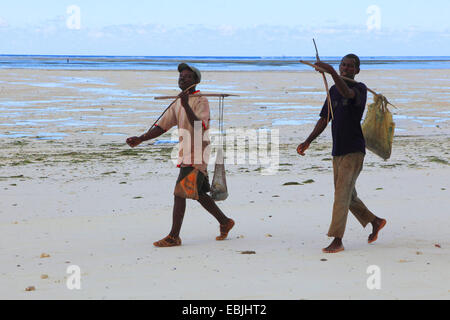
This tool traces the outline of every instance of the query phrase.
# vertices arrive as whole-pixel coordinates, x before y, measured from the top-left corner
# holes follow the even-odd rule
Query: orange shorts
[[[197,169],[193,167],[180,167],[180,173],[177,180],[174,192],[174,195],[182,198],[189,199],[193,199],[198,200],[200,195],[205,194],[210,191],[210,186],[208,176],[205,176],[202,172]]]

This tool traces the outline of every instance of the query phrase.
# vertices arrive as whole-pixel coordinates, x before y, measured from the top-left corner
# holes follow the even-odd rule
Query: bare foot
[[[338,238],[335,238],[330,245],[326,248],[322,249],[322,252],[325,253],[337,253],[343,251],[344,251],[344,247],[342,243],[342,239]]]
[[[379,231],[385,226],[387,222],[385,219],[381,219],[377,217],[372,223],[371,223],[373,227],[373,231],[372,234],[370,234],[368,238],[368,242],[369,244],[374,242],[377,240]]]

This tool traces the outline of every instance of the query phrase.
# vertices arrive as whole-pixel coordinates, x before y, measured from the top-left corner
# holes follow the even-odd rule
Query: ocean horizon
[[[311,67],[301,64],[299,60],[314,62],[316,57],[308,56],[188,56],[110,56],[88,55],[0,55],[0,69],[44,69],[67,70],[144,70],[148,71],[155,70],[163,71],[176,69],[177,65],[182,62],[191,63],[203,71],[296,71],[311,70]],[[450,56],[361,56],[361,70],[373,70],[422,69],[450,69]],[[341,57],[333,56],[325,56],[320,59],[335,66],[339,64]]]

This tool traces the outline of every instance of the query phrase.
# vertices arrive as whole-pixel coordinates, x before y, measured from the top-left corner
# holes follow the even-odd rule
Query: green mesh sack
[[[387,108],[388,101],[383,95],[374,95],[374,102],[368,106],[368,110],[362,126],[363,133],[366,143],[366,148],[385,160],[389,159],[391,155],[395,126],[391,112]]]

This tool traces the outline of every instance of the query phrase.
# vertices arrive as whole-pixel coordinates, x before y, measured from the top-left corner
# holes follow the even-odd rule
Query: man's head
[[[181,63],[180,65],[179,63],[178,69],[179,73],[180,73],[178,82],[180,89],[184,91],[192,85],[200,83],[201,79],[201,75],[200,71],[196,68],[189,65],[185,63]]]
[[[348,54],[342,58],[339,68],[340,72],[340,75],[349,78],[354,79],[355,75],[359,74],[360,70],[360,60],[358,56],[354,54]]]

